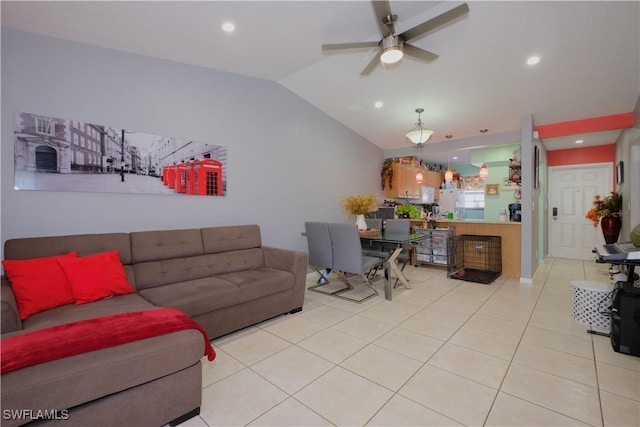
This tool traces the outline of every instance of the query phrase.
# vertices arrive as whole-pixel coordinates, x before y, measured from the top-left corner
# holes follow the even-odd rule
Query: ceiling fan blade
[[[387,16],[392,15],[390,7],[389,1],[385,0],[372,0],[372,4],[376,18],[376,21],[379,31],[383,39],[389,35],[390,29],[385,23]]]
[[[446,24],[468,13],[469,9],[468,5],[465,3],[446,12],[420,24],[404,32],[399,35],[406,41],[408,41],[422,35]]]
[[[351,43],[325,44],[322,45],[322,50],[337,50],[346,49],[367,48],[378,47],[380,42],[353,42]]]
[[[407,43],[405,43],[403,47],[403,51],[405,54],[426,62],[430,62],[438,58],[439,55]]]
[[[381,51],[379,51],[372,59],[362,71],[361,70],[360,76],[368,76],[375,68],[379,63],[380,61]]]

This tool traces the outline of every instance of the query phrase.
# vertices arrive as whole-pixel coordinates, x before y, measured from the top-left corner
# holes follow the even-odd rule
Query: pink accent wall
[[[614,192],[617,186],[616,183],[615,159],[615,143],[609,145],[591,146],[587,147],[570,149],[547,151],[547,160],[548,166],[561,166],[582,164],[611,162],[614,165],[613,172]]]
[[[548,166],[558,166],[582,164],[609,162],[615,163],[615,144],[608,145],[592,146],[587,147],[559,150],[547,151],[547,162]]]

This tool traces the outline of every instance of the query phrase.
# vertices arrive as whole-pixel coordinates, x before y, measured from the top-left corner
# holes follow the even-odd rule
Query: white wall
[[[305,220],[345,221],[338,202],[342,195],[361,193],[380,193],[379,174],[383,159],[383,151],[275,82],[247,77],[73,43],[2,28],[2,73],[1,222],[0,231],[2,242],[17,237],[180,228],[255,223],[261,225],[264,244],[306,251],[306,241],[301,235]],[[193,197],[40,191],[17,191],[13,189],[13,116],[15,112],[27,112],[83,121],[157,135],[177,137],[226,146],[228,150],[228,184],[226,197]]]
[[[621,193],[623,197],[622,226],[620,233],[619,241],[628,241],[631,229],[640,223],[640,98],[639,96],[634,111],[634,127],[623,131],[616,144],[616,163],[623,160],[624,166],[623,183],[617,186],[617,191]]]

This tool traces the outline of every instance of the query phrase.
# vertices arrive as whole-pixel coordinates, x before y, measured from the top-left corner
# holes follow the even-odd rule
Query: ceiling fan
[[[466,2],[462,4],[399,34],[394,31],[398,16],[391,13],[389,1],[385,0],[371,0],[379,30],[382,36],[381,41],[328,44],[322,44],[322,50],[326,51],[348,49],[380,47],[376,55],[361,72],[360,76],[368,76],[378,64],[378,61],[389,64],[397,62],[406,54],[416,59],[428,62],[435,60],[439,55],[417,47],[406,42],[409,41],[459,18],[469,12],[469,8]]]

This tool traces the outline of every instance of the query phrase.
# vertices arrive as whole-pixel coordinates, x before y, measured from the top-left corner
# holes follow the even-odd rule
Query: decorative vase
[[[601,224],[602,230],[606,244],[616,243],[618,239],[622,223],[620,217],[604,216],[606,217],[601,218]]]
[[[367,224],[365,218],[366,217],[362,214],[356,214],[356,223],[359,231],[366,231],[367,229]]]

